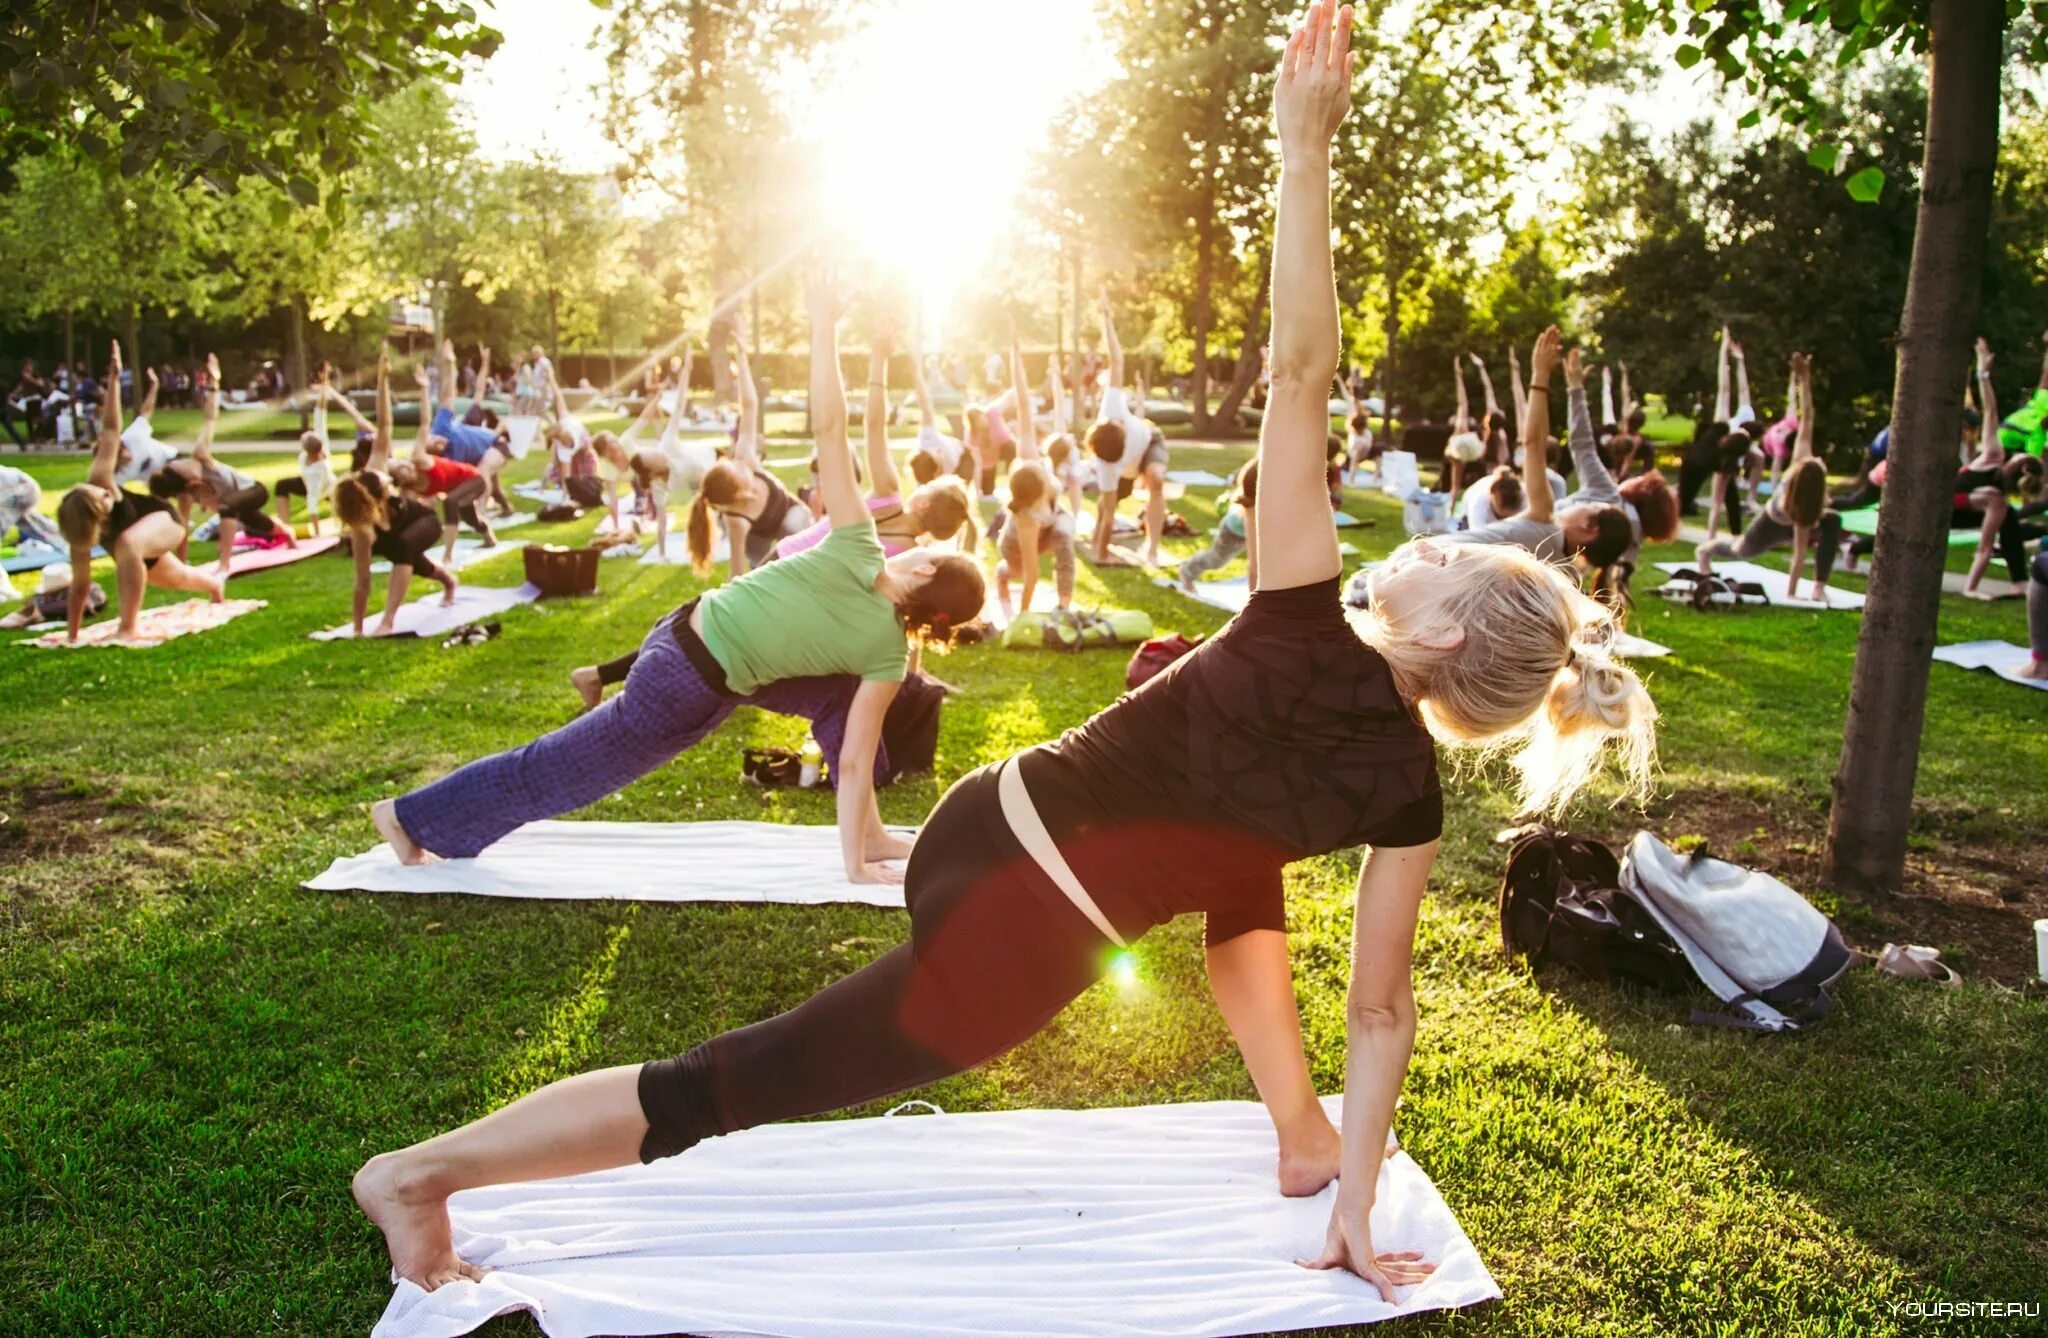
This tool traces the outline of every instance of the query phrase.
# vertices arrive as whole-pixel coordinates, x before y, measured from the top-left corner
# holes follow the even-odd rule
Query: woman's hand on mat
[[[1370,1202],[1353,1204],[1340,1187],[1321,1256],[1313,1260],[1296,1260],[1299,1266],[1314,1270],[1347,1269],[1374,1286],[1387,1303],[1395,1303],[1394,1289],[1423,1282],[1434,1270],[1435,1264],[1423,1261],[1419,1251],[1377,1253],[1372,1246],[1369,1225]]]
[[[848,881],[857,885],[901,885],[905,880],[904,872],[887,864],[868,861],[849,873]]]
[[[1349,4],[1340,7],[1331,0],[1316,0],[1286,46],[1275,90],[1275,118],[1284,163],[1287,159],[1327,154],[1330,141],[1349,110],[1354,57],[1350,48],[1353,13]]]

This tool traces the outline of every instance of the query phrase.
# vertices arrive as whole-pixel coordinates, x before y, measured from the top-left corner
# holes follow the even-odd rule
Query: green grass
[[[221,629],[146,652],[0,650],[8,726],[0,736],[0,1075],[0,1330],[25,1333],[362,1333],[391,1291],[378,1239],[350,1204],[347,1179],[366,1156],[478,1115],[543,1082],[587,1068],[663,1055],[794,1004],[903,937],[902,915],[859,908],[575,904],[303,893],[297,882],[373,840],[361,806],[570,718],[569,668],[618,653],[700,585],[683,571],[604,563],[601,596],[513,609],[490,645],[308,641],[303,634],[347,617],[347,564],[323,559],[237,581],[271,606]],[[1684,1001],[1622,994],[1503,960],[1492,908],[1508,806],[1488,775],[1460,773],[1416,951],[1421,1027],[1398,1126],[1495,1271],[1505,1303],[1391,1326],[1390,1333],[1904,1333],[1899,1301],[2048,1298],[2048,1199],[2040,1174],[2048,1138],[2048,1005],[1976,979],[1953,992],[1855,973],[1826,1025],[1792,1040],[1683,1028]],[[1638,627],[1677,653],[1648,667],[1664,719],[1664,810],[1684,836],[1699,813],[1759,810],[1789,830],[1823,823],[1848,687],[1856,619],[1777,610],[1706,616],[1645,599]],[[1181,923],[1140,943],[1144,991],[1092,990],[1040,1037],[997,1064],[920,1093],[950,1110],[1249,1098],[1254,1094],[1202,984],[1198,926]],[[2048,697],[1938,666],[1932,684],[1913,842],[1935,860],[1955,840],[2019,844],[2048,821]],[[885,818],[914,823],[963,771],[1081,722],[1121,691],[1123,655],[1066,658],[970,647],[939,665],[965,692],[947,707],[937,775],[884,793]],[[589,812],[610,819],[831,821],[827,796],[750,791],[737,784],[742,744],[796,741],[793,723],[746,713],[688,755]],[[1340,1089],[1353,852],[1298,865],[1289,876],[1295,967],[1312,1061],[1324,1090]],[[1084,574],[1085,597],[1148,609],[1164,630],[1213,631],[1222,617],[1125,573]],[[1948,599],[1943,638],[2025,638],[2021,610]],[[1398,508],[1357,494],[1348,509],[1375,522],[1345,536],[1374,555],[1399,540]],[[85,468],[76,459],[32,461],[50,504]],[[1632,819],[1593,803],[1578,824],[1624,837]],[[509,557],[464,574],[486,585],[519,579]],[[1175,504],[1199,524],[1212,521],[1213,489]],[[283,453],[236,460],[271,478],[290,468]],[[582,535],[588,523],[521,530],[532,541]],[[1225,473],[1242,449],[1190,456]]]

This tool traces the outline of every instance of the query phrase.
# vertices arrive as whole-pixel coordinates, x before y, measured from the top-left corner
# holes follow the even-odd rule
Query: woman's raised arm
[[[740,418],[733,457],[746,468],[758,468],[761,463],[761,427],[758,388],[751,373],[748,346],[749,331],[743,321],[736,317],[733,321],[733,334],[736,350],[736,375]],[[844,428],[844,393],[834,364],[832,381],[839,394],[838,411],[842,433]],[[818,408],[814,403],[812,410],[814,424]],[[816,369],[814,359],[813,380],[814,388]]]
[[[1713,417],[1713,421],[1728,423],[1731,414],[1729,364],[1731,335],[1728,327],[1724,323],[1720,337],[1717,380],[1717,392]]]
[[[820,488],[833,529],[869,520],[870,515],[859,488],[847,427],[844,389],[840,376],[836,331],[839,314],[838,296],[831,277],[821,267],[812,272],[806,286],[806,302],[810,319],[810,413],[818,465]]]
[[[1791,463],[1812,457],[1814,453],[1815,425],[1810,356],[1795,352],[1791,360],[1793,399],[1798,421]]]
[[[1018,462],[1035,462],[1041,459],[1034,406],[1025,373],[1017,329],[1013,321],[1010,332],[1010,357],[1012,392],[1015,402],[1014,416],[1017,421],[1015,435]]]
[[[1480,379],[1484,396],[1486,412],[1490,416],[1500,411],[1495,389],[1490,377],[1490,372],[1480,355],[1475,352],[1469,355]]]
[[[115,474],[118,468],[123,426],[120,384],[123,365],[119,341],[112,341],[110,369],[102,398],[94,457],[87,480],[95,486],[111,490],[116,488]],[[74,565],[75,573],[85,570]]]
[[[1260,437],[1258,563],[1262,589],[1288,589],[1334,579],[1342,569],[1326,486],[1329,387],[1340,358],[1340,334],[1331,245],[1331,141],[1349,109],[1354,55],[1350,52],[1351,8],[1335,12],[1318,2],[1283,52],[1273,101],[1282,157],[1273,253],[1271,385]]]
[[[193,448],[193,458],[206,466],[215,463],[211,448],[216,433],[220,408],[220,366],[216,354],[208,353],[206,361],[207,372],[213,388],[210,394],[204,396],[204,405],[201,425]]]
[[[1523,514],[1534,521],[1548,522],[1554,519],[1556,500],[1549,476],[1547,456],[1550,433],[1550,391],[1552,378],[1561,361],[1561,336],[1557,326],[1552,325],[1539,336],[1532,352],[1529,394],[1530,409],[1522,424],[1524,458],[1522,471],[1526,503]]]
[[[870,358],[864,424],[864,440],[870,480],[870,496],[882,498],[900,498],[902,494],[901,479],[889,445],[888,367],[893,348],[892,330],[886,322],[877,320],[870,334]]]

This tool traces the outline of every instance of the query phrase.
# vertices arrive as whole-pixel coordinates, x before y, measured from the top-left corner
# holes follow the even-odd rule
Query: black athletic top
[[[754,475],[767,491],[761,513],[750,522],[752,528],[777,539],[784,535],[787,515],[796,500],[780,480],[765,471],[757,469]]]
[[[1022,755],[1019,763],[1034,804],[1078,880],[1127,939],[1186,911],[1208,911],[1212,943],[1249,927],[1281,927],[1282,868],[1287,862],[1360,844],[1402,847],[1428,843],[1441,835],[1442,803],[1432,739],[1398,693],[1389,667],[1346,622],[1335,578],[1315,585],[1255,592],[1245,610],[1206,643],[1079,728]]]
[[[167,501],[152,495],[135,493],[123,488],[117,487],[112,490],[115,498],[102,528],[102,545],[110,550],[120,534],[147,516],[158,513],[175,514],[175,508]]]
[[[396,565],[420,566],[422,557],[442,538],[442,522],[437,512],[411,496],[395,493],[387,497],[385,506],[388,528],[376,532],[371,545],[371,553]]]

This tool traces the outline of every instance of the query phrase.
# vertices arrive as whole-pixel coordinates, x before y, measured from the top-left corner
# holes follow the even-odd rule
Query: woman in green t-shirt
[[[814,345],[811,392],[823,497],[835,529],[813,549],[755,570],[672,611],[648,635],[621,693],[580,719],[519,748],[472,763],[431,785],[372,807],[373,822],[404,862],[471,857],[524,824],[580,808],[638,779],[705,737],[739,705],[752,705],[812,719],[834,771],[845,875],[855,883],[901,882],[902,872],[884,861],[907,859],[910,844],[883,829],[873,798],[874,761],[884,716],[906,673],[910,638],[942,642],[979,615],[985,596],[983,572],[966,556],[921,548],[886,558],[854,472],[836,350],[837,299],[828,286],[814,282],[808,295]],[[843,714],[843,677],[862,680]]]

